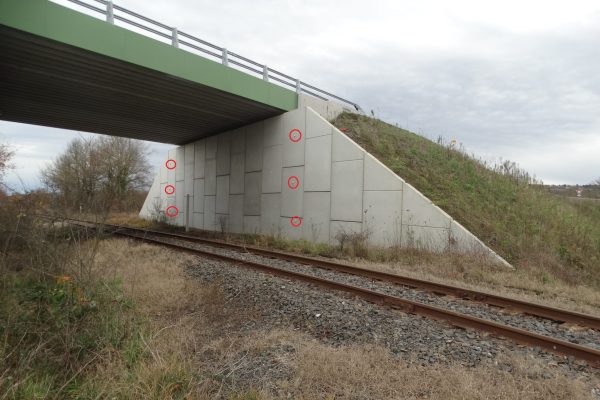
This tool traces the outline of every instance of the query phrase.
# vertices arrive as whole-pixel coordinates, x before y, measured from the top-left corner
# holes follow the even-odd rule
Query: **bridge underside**
[[[164,143],[181,144],[281,114],[284,110],[174,76],[4,26],[0,27],[0,119],[11,121],[127,137]]]

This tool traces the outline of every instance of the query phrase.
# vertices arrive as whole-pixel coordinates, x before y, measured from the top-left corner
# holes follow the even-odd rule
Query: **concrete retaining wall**
[[[305,106],[279,116],[170,150],[156,177],[140,215],[149,218],[174,205],[179,211],[177,216],[168,218],[173,224],[184,225],[186,216],[186,195],[190,196],[190,226],[203,230],[280,235],[288,238],[335,244],[344,236],[363,233],[371,244],[384,247],[390,246],[415,247],[436,251],[483,252],[503,263],[507,263],[447,214],[350,139],[310,107]],[[175,160],[175,169],[167,169],[166,160]],[[173,194],[166,194],[172,188],[176,189]]]

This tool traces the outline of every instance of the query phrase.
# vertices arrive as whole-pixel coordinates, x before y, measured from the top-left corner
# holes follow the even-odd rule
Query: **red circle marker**
[[[302,218],[298,216],[293,216],[292,218],[291,216],[290,222],[291,226],[296,227],[297,227],[301,226],[302,222]]]
[[[171,195],[175,193],[175,187],[172,185],[166,185],[164,189],[164,191],[167,195]]]
[[[168,217],[175,217],[178,215],[179,211],[177,207],[175,206],[169,206],[166,210],[165,212]]]
[[[299,129],[295,128],[289,132],[288,136],[291,141],[296,143],[300,141],[302,137],[302,133]]]
[[[176,161],[172,159],[170,159],[166,161],[165,165],[167,169],[172,170],[176,168]]]
[[[296,176],[290,176],[288,179],[287,183],[289,188],[293,190],[297,189],[299,186],[299,178]]]

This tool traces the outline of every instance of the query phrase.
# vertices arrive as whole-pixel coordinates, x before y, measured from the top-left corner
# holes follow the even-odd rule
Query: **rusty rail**
[[[152,231],[107,224],[99,224],[69,219],[68,220],[80,224],[91,224],[94,229],[100,226],[108,226],[117,228],[110,233],[150,243],[167,247],[181,251],[246,267],[279,276],[293,279],[344,292],[349,293],[370,302],[388,306],[412,314],[422,315],[433,319],[446,321],[452,325],[464,328],[470,328],[486,332],[499,337],[504,337],[525,345],[538,347],[557,354],[571,356],[588,362],[591,367],[600,368],[600,351],[595,349],[546,336],[480,318],[393,296],[371,290],[305,274],[287,270],[237,258],[166,242],[126,232],[125,230],[139,231],[143,234],[154,233],[179,239],[190,238],[189,236]]]
[[[136,228],[111,224],[102,225],[116,229],[125,229],[184,240],[192,242],[205,244],[254,254],[313,266],[400,285],[425,290],[434,294],[449,295],[494,306],[515,310],[523,313],[561,322],[568,322],[591,328],[600,331],[600,317],[592,315],[552,307],[540,304],[474,290],[405,276],[366,269],[350,265],[279,251],[265,249],[254,246],[241,245],[222,241],[160,231]],[[75,222],[88,222],[71,219]]]

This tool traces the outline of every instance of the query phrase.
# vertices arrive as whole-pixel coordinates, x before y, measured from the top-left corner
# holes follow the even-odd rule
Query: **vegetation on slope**
[[[596,287],[600,287],[600,202],[574,202],[549,194],[534,183],[532,178],[513,163],[508,162],[493,166],[468,155],[452,143],[445,145],[441,139],[436,143],[408,131],[377,120],[353,114],[341,114],[334,123],[339,128],[343,128],[349,136],[400,176],[428,197],[515,266],[543,273],[547,280],[559,279],[572,284],[586,284]]]

